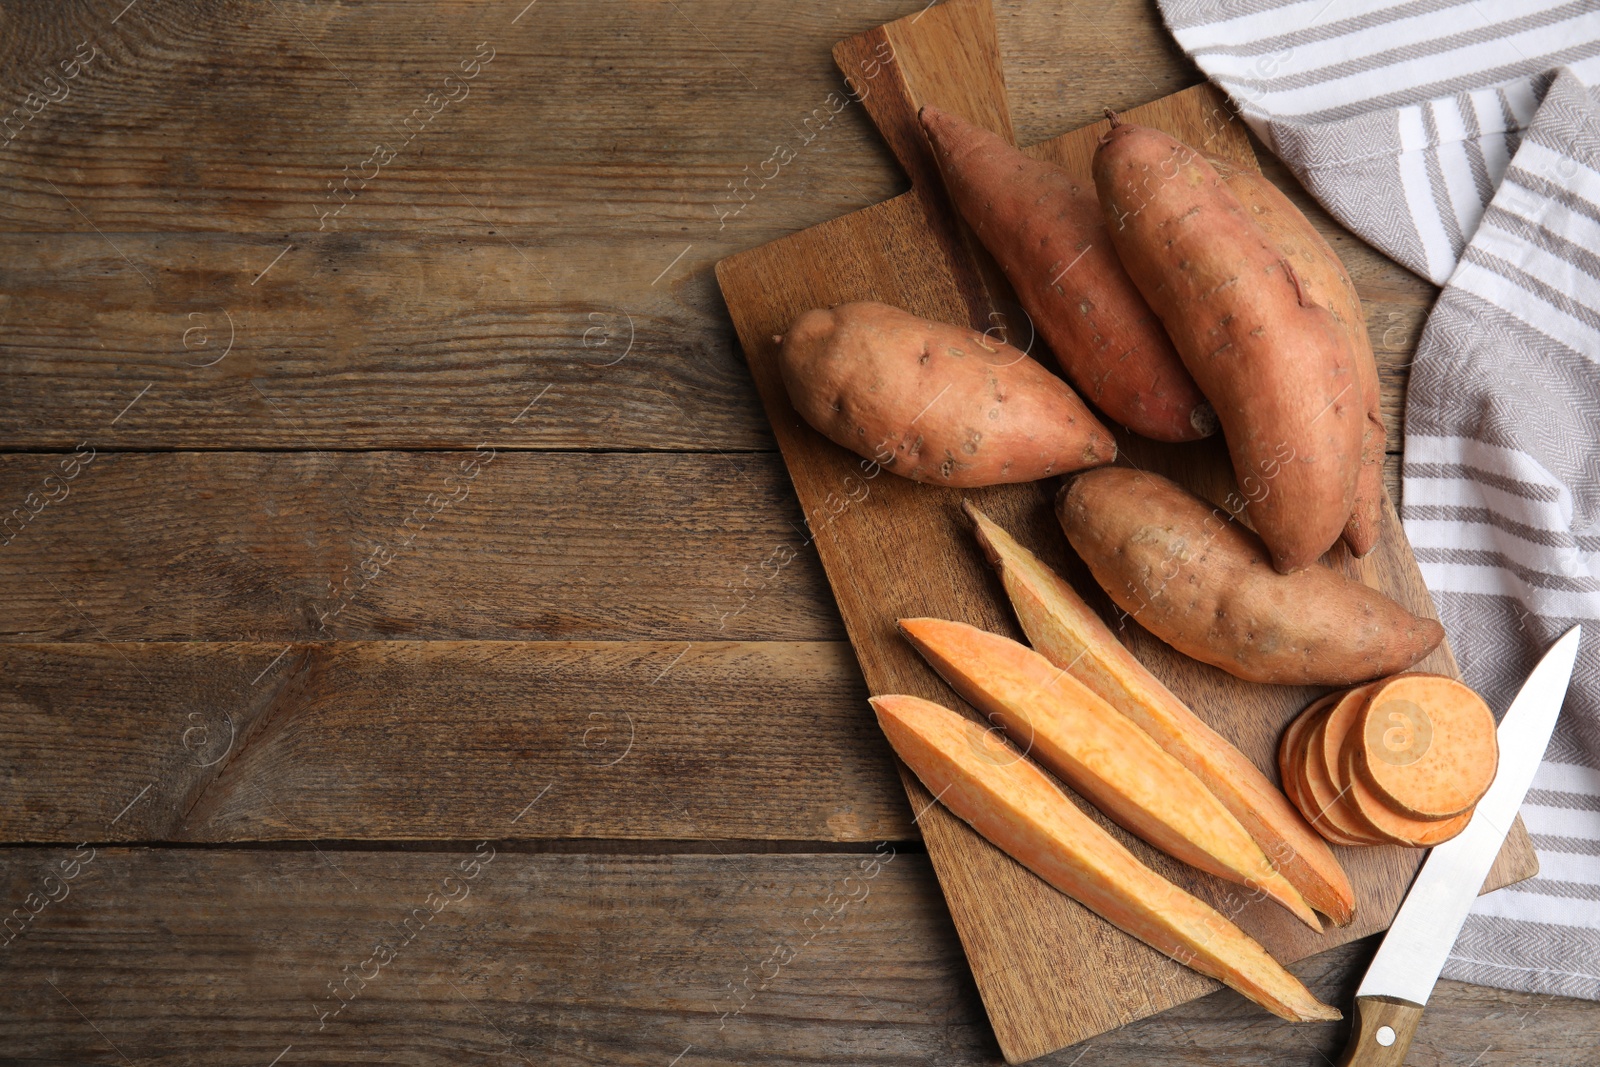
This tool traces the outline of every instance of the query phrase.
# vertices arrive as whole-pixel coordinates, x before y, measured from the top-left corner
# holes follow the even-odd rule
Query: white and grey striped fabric
[[[1522,814],[1542,863],[1539,877],[1479,899],[1444,974],[1479,984],[1600,999],[1600,0],[1157,0],[1177,40],[1334,216],[1397,261],[1445,286],[1420,339],[1406,406],[1402,517],[1468,681],[1500,712],[1544,647],[1577,621],[1586,628],[1571,694]]]

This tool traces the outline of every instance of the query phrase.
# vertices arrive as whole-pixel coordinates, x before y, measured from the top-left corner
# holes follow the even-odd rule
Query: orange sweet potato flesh
[[[1337,792],[1325,776],[1319,777],[1316,772],[1315,748],[1318,743],[1318,729],[1325,721],[1336,694],[1317,702],[1296,718],[1284,735],[1279,752],[1280,768],[1288,794],[1299,809],[1323,837],[1334,844],[1350,847],[1380,843],[1376,838],[1368,838],[1356,833],[1337,809]]]
[[[1245,755],[1202,720],[1127,650],[1100,618],[1064,580],[969,502],[965,507],[988,559],[996,568],[1023,629],[1035,649],[1145,731],[1165,751],[1197,777],[1250,834],[1273,865],[1311,906],[1342,926],[1354,918],[1354,890],[1334,856],[1289,801]]]
[[[1351,342],[1366,417],[1352,511],[1341,536],[1356,557],[1365,556],[1377,543],[1383,517],[1383,463],[1386,444],[1378,371],[1358,293],[1340,258],[1310,221],[1281,190],[1258,171],[1212,157],[1211,161],[1254,222],[1293,266],[1309,298],[1329,309]]]
[[[1311,825],[1316,826],[1319,833],[1324,831],[1317,823],[1315,805],[1309,805],[1305,798],[1305,789],[1299,774],[1303,749],[1302,743],[1309,724],[1316,714],[1326,703],[1325,697],[1290,721],[1280,736],[1277,752],[1277,760],[1283,791],[1289,800]]]
[[[993,733],[940,705],[912,696],[879,696],[871,699],[879,723],[894,750],[938,801],[1017,862],[1118,928],[1172,958],[1223,983],[1279,1017],[1292,1021],[1337,1020],[1341,1013],[1320,1001],[1256,942],[1217,911],[1152,871],[1063,794],[1048,777]]]
[[[1449,839],[1465,828],[1471,812],[1447,820],[1427,821],[1412,819],[1391,807],[1355,774],[1352,739],[1357,734],[1371,696],[1383,683],[1376,683],[1343,693],[1315,729],[1314,750],[1308,762],[1308,773],[1314,778],[1319,775],[1326,775],[1337,798],[1328,809],[1349,832],[1378,842],[1410,847],[1428,847]]]
[[[1277,572],[1260,537],[1164,477],[1117,466],[1077,475],[1058,496],[1057,514],[1070,542],[1114,602],[1154,634],[1183,653],[1250,681],[1285,684],[1346,686],[1403,671],[1433,650],[1444,637],[1437,621],[1415,616],[1381,593],[1319,564],[1289,575]]]
[[[1278,872],[1241,824],[1199,780],[1134,723],[1037,652],[1007,638],[956,622],[926,618],[900,620],[901,632],[950,685],[1004,731],[1026,753],[1084,795],[1119,825],[1178,859],[1221,878],[1259,889],[1320,933],[1322,925],[1298,891]]]
[[[1414,672],[1400,675],[1374,686],[1347,741],[1355,753],[1354,767],[1361,780],[1398,812],[1423,820],[1451,818],[1475,806],[1493,782],[1498,764],[1497,732],[1492,712],[1477,693],[1453,678]]]
[[[996,134],[929,105],[919,115],[942,171],[950,199],[1009,279],[1021,304],[1078,392],[1114,421],[1142,435],[1167,442],[1192,441],[1216,432],[1216,415],[1182,363],[1162,325],[1124,270],[1110,241],[1092,184],[1079,181],[1051,162],[1032,159]]]
[[[928,320],[870,300],[800,314],[782,338],[779,367],[797,412],[830,440],[911,480],[955,487],[971,487],[1027,481],[1110,462],[1117,454],[1114,439],[1063,380],[1018,350],[967,328]]]
[[[1467,827],[1473,813],[1471,809],[1450,818],[1428,821],[1413,819],[1394,810],[1357,775],[1354,768],[1355,752],[1347,737],[1339,755],[1339,785],[1346,791],[1345,795],[1363,823],[1371,826],[1377,835],[1393,843],[1407,847],[1425,848],[1440,844],[1456,836]]]
[[[1093,162],[1095,182],[1113,242],[1130,276],[1163,322],[1186,366],[1217,412],[1251,522],[1270,549],[1273,566],[1286,573],[1310,566],[1337,541],[1350,515],[1360,463],[1365,408],[1350,341],[1329,309],[1309,299],[1292,264],[1266,237],[1202,155],[1161,131],[1124,124],[1115,126],[1101,140]]]
[[[1357,810],[1341,780],[1338,767],[1338,746],[1329,744],[1329,736],[1343,737],[1351,719],[1365,701],[1366,686],[1330,696],[1329,702],[1307,729],[1301,769],[1308,799],[1317,807],[1319,828],[1331,828],[1339,834],[1362,844],[1381,844],[1391,841]]]

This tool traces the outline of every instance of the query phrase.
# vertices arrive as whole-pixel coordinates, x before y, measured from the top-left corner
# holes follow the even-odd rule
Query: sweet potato
[[[1325,721],[1330,706],[1338,697],[1334,694],[1314,704],[1294,720],[1284,734],[1279,752],[1280,768],[1286,791],[1298,808],[1322,836],[1334,844],[1349,847],[1379,843],[1375,838],[1365,838],[1355,833],[1336,809],[1339,798],[1329,779],[1316,773],[1315,751],[1318,740],[1317,728]]]
[[[1308,803],[1305,796],[1305,788],[1299,777],[1304,748],[1303,742],[1310,723],[1315,715],[1327,702],[1326,696],[1291,721],[1280,736],[1277,752],[1277,760],[1283,792],[1295,807],[1313,827],[1317,825],[1315,806]]]
[[[1212,157],[1211,162],[1250,216],[1294,268],[1309,298],[1329,309],[1350,340],[1366,414],[1352,512],[1343,530],[1343,538],[1354,555],[1363,557],[1376,544],[1382,524],[1384,499],[1383,462],[1386,444],[1386,428],[1382,418],[1380,385],[1377,367],[1358,293],[1340,258],[1302,212],[1276,186],[1257,171]]]
[[[965,507],[988,559],[996,568],[1023,629],[1034,648],[1144,730],[1165,751],[1195,775],[1247,830],[1273,865],[1311,906],[1343,926],[1353,918],[1355,902],[1350,881],[1332,854],[1287,799],[1245,755],[1203,721],[1137,660],[1067,583],[969,502]]]
[[[1277,871],[1237,819],[1180,763],[1161,749],[1147,733],[1038,653],[1010,639],[959,623],[926,618],[900,620],[901,631],[947,682],[1005,732],[1025,752],[1083,794],[1119,825],[1182,861],[1227,880],[1258,888],[1320,933],[1321,924],[1295,888]]]
[[[1162,325],[1129,278],[1111,245],[1092,184],[1078,181],[1053,163],[1030,158],[999,136],[929,105],[919,115],[942,171],[950,199],[1008,278],[1021,304],[1077,391],[1112,420],[1144,436],[1170,442],[1197,440],[1216,431],[1216,415],[1182,363]]]
[[[1095,182],[1113,242],[1131,277],[1166,327],[1185,364],[1217,412],[1252,524],[1270,549],[1273,566],[1286,573],[1308,567],[1338,539],[1352,510],[1365,419],[1362,393],[1349,340],[1330,311],[1310,299],[1290,262],[1272,245],[1202,155],[1161,131],[1122,123],[1102,137],[1093,162]]]
[[[1437,621],[1416,617],[1379,592],[1319,564],[1289,575],[1276,572],[1259,537],[1211,506],[1161,476],[1118,467],[1080,474],[1058,495],[1057,514],[1069,540],[1112,600],[1158,637],[1188,655],[1252,682],[1344,686],[1391,674],[1411,666],[1438,645],[1444,633]]]
[[[1355,808],[1340,774],[1338,741],[1330,744],[1329,737],[1343,738],[1354,715],[1364,703],[1367,687],[1359,687],[1332,695],[1307,729],[1302,771],[1309,800],[1316,805],[1319,828],[1332,830],[1357,844],[1382,844],[1387,840]]]
[[[1227,985],[1279,1017],[1292,1021],[1338,1019],[1341,1013],[1318,1000],[1256,942],[1213,908],[1159,876],[1078,808],[1040,770],[982,726],[934,703],[912,696],[879,696],[871,699],[879,723],[892,747],[935,798],[1017,862],[1118,928],[1172,958]]]
[[[1397,675],[1373,687],[1353,725],[1347,743],[1355,753],[1354,767],[1359,777],[1396,811],[1424,821],[1449,818],[1473,808],[1492,784],[1498,767],[1498,739],[1493,714],[1478,694],[1460,682],[1443,676],[1417,673]]]
[[[780,368],[793,404],[804,419],[834,442],[910,479],[958,488],[1032,480],[1110,462],[1116,455],[1115,441],[1065,382],[1018,350],[966,328],[923,319],[882,303],[860,302],[803,312],[782,338]]]
[[[1355,810],[1363,824],[1370,825],[1377,835],[1392,843],[1412,848],[1425,848],[1440,844],[1456,836],[1466,828],[1472,816],[1471,808],[1451,818],[1428,821],[1413,819],[1395,811],[1356,774],[1354,764],[1356,756],[1355,747],[1347,736],[1341,747],[1339,784],[1344,788],[1351,807]]]

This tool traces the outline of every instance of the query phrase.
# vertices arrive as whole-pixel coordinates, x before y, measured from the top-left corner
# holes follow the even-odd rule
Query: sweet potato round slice
[[[1342,784],[1330,771],[1323,755],[1326,734],[1339,705],[1350,694],[1341,694],[1318,718],[1308,730],[1303,744],[1305,749],[1300,767],[1308,798],[1315,806],[1316,817],[1312,823],[1333,840],[1334,835],[1356,845],[1370,845],[1392,843],[1354,809]]]
[[[1484,795],[1495,777],[1498,761],[1496,726],[1491,710],[1473,690],[1453,678],[1412,672],[1378,683],[1369,695],[1362,714],[1347,742],[1355,754],[1354,767],[1361,780],[1398,812],[1423,820],[1446,819],[1467,811]]]
[[[1281,736],[1277,755],[1283,791],[1303,814],[1306,808],[1299,795],[1296,771],[1299,765],[1300,744],[1314,718],[1329,702],[1331,697],[1325,696],[1312,704],[1290,721]]]
[[[1407,847],[1431,847],[1457,836],[1469,824],[1472,814],[1471,808],[1451,818],[1429,821],[1415,819],[1396,812],[1386,805],[1385,799],[1373,791],[1354,769],[1358,746],[1353,735],[1348,736],[1340,756],[1340,782],[1352,807],[1384,837]]]
[[[1285,733],[1279,754],[1280,765],[1285,791],[1318,834],[1331,843],[1348,847],[1363,845],[1371,843],[1342,833],[1327,820],[1324,813],[1325,806],[1313,799],[1307,768],[1310,746],[1316,728],[1325,717],[1329,705],[1336,698],[1337,694],[1318,700],[1300,715]]]

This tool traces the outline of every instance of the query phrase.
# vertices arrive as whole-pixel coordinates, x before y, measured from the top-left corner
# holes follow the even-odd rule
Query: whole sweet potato
[[[1351,513],[1366,411],[1349,339],[1330,310],[1310,299],[1293,265],[1266,237],[1202,155],[1163,132],[1122,123],[1102,137],[1093,164],[1096,185],[1114,245],[1133,280],[1164,323],[1182,359],[1218,413],[1240,487],[1250,501],[1249,516],[1281,572],[1309,566],[1338,539]]]
[[[1033,323],[1080,394],[1111,419],[1146,437],[1169,442],[1196,440],[1216,431],[1216,415],[1181,361],[1161,323],[1132,282],[1112,246],[1091,183],[1079,181],[1051,162],[1033,159],[991,132],[929,105],[919,113],[941,167],[951,200],[1004,272]]]
[[[1213,159],[1213,164],[1252,219],[1293,266],[1309,298],[1328,308],[1350,339],[1366,415],[1352,512],[1342,534],[1353,555],[1364,556],[1376,545],[1383,516],[1383,462],[1386,444],[1378,371],[1358,293],[1336,252],[1288,197],[1258,171]]]
[[[1431,652],[1444,637],[1438,622],[1416,616],[1377,591],[1319,564],[1288,575],[1277,572],[1262,541],[1247,529],[1166,478],[1125,468],[1109,468],[1076,476],[1057,498],[1057,515],[1070,542],[1112,600],[1149,631],[1183,653],[1250,681],[1302,685],[1349,685],[1403,671]]]
[[[1116,455],[1115,441],[1065,382],[1017,349],[967,328],[927,320],[881,303],[859,302],[803,312],[783,336],[779,366],[797,412],[829,439],[895,473],[917,481],[964,488],[1033,480],[1110,462]]]

